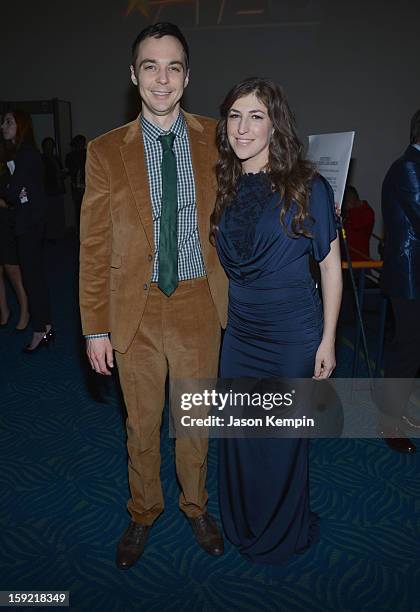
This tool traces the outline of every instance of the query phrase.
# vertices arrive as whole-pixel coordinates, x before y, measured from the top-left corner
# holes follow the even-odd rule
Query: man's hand
[[[8,206],[5,200],[0,198],[0,208],[8,208]]]
[[[108,376],[112,374],[111,370],[114,366],[114,361],[112,345],[108,337],[102,337],[100,338],[88,338],[86,341],[86,350],[89,361],[93,370],[99,374],[108,375]]]

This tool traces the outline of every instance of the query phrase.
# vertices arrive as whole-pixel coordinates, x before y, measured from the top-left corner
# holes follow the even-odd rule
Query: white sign
[[[307,153],[307,158],[316,164],[319,173],[327,179],[331,185],[334,191],[335,201],[341,207],[352,150],[355,132],[348,132],[312,135],[309,136],[309,145]]]

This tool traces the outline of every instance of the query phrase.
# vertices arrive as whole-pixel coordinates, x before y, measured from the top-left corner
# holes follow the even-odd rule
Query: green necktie
[[[162,176],[162,197],[159,244],[158,288],[169,297],[174,292],[178,284],[178,256],[177,233],[177,178],[176,159],[172,148],[175,137],[174,133],[159,136],[163,151],[162,156],[161,174]]]

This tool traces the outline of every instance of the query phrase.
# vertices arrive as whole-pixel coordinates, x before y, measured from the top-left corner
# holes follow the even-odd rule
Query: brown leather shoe
[[[151,526],[137,523],[130,520],[130,524],[123,534],[118,543],[117,547],[116,564],[119,569],[128,569],[134,565],[140,557],[144,550],[145,546]]]
[[[193,532],[198,543],[208,554],[215,556],[221,556],[224,551],[224,544],[222,535],[214,518],[206,512],[196,518],[187,517],[191,525]]]

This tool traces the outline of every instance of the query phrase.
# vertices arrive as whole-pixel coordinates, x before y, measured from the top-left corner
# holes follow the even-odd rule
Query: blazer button
[[[153,257],[150,253],[148,256],[148,261],[152,261],[153,259]]]
[[[147,290],[148,288],[148,286],[146,282],[143,286],[144,290]]]

